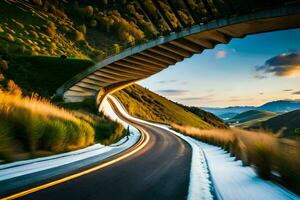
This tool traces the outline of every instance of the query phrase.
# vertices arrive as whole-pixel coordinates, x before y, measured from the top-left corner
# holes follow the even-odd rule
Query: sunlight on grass
[[[12,94],[0,91],[0,122],[1,126],[0,131],[0,159],[13,159],[12,151],[29,152],[34,155],[39,150],[55,152],[61,152],[81,148],[93,144],[95,132],[92,126],[84,120],[76,117],[71,113],[63,109],[57,107],[48,102],[48,101],[34,96],[30,97],[23,97],[20,95]]]

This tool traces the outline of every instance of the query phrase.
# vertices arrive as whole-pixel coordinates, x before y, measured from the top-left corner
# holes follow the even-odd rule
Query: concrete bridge
[[[205,22],[198,20],[204,16],[197,16],[189,7],[188,0],[183,0],[193,19],[198,23],[192,26],[179,29],[175,29],[169,34],[155,39],[134,47],[129,48],[116,55],[111,56],[103,60],[87,70],[77,75],[62,86],[57,90],[56,95],[62,97],[66,101],[78,102],[88,98],[95,98],[98,105],[107,94],[125,87],[137,81],[148,77],[195,54],[199,54],[206,49],[212,49],[218,44],[224,44],[229,43],[232,38],[242,38],[250,34],[300,27],[300,0],[258,0],[203,0],[208,6],[204,7],[211,18]],[[163,13],[157,2],[158,0],[153,0],[162,17],[171,28],[172,24]],[[169,3],[171,8],[176,9],[172,5],[172,1],[165,1],[165,3]],[[244,5],[244,9],[237,9],[242,8],[239,4]],[[218,8],[218,13],[216,14],[216,8]],[[144,3],[140,0],[140,4]]]

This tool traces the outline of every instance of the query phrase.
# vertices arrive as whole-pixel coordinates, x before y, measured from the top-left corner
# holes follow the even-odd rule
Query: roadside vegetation
[[[269,180],[274,180],[284,185],[299,195],[300,187],[300,173],[299,169],[300,165],[300,140],[294,140],[281,138],[274,134],[260,131],[260,132],[247,131],[235,128],[225,129],[221,129],[201,130],[197,128],[185,126],[179,126],[175,124],[173,127],[178,131],[184,134],[200,140],[204,142],[218,146],[229,152],[233,156],[235,156],[237,160],[241,160],[244,166],[250,165],[254,166],[259,177]]]
[[[170,125],[175,124],[196,127],[202,129],[207,129],[216,127],[225,128],[224,122],[212,114],[201,110],[198,110],[194,108],[190,108],[173,102],[138,85],[135,84],[120,91],[115,92],[113,95],[120,101],[127,111],[131,115],[142,119],[151,121]]]
[[[60,108],[50,103],[47,99],[42,99],[37,96],[33,95],[29,97],[23,96],[19,87],[11,81],[8,84],[9,91],[0,90],[0,161],[5,162],[42,156],[79,149],[93,144],[99,142],[107,145],[116,142],[126,134],[126,131],[122,125],[102,115],[98,116],[84,111],[67,111],[66,109]]]

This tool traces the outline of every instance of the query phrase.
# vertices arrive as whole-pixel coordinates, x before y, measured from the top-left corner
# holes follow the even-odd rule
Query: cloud
[[[164,90],[159,90],[155,91],[157,92],[164,95],[174,96],[186,94],[188,91],[189,90],[182,90],[170,89],[166,89]]]
[[[296,91],[291,94],[295,95],[300,95],[300,91]]]
[[[170,83],[174,83],[178,81],[176,80],[161,80],[163,81],[158,81],[158,83],[163,84]]]
[[[221,50],[216,53],[216,58],[218,59],[222,59],[226,57],[227,53],[225,50]]]
[[[300,53],[296,52],[291,52],[289,53],[281,54],[271,58],[264,63],[264,65],[260,66],[256,66],[256,71],[259,72],[267,73],[271,73],[277,76],[283,76],[288,77],[295,76],[300,74]]]
[[[208,100],[213,99],[211,98],[215,95],[205,95],[207,96],[193,97],[187,97],[178,99],[176,100],[183,101],[199,101]]]
[[[292,89],[286,89],[282,91],[286,92],[290,92],[294,90]]]
[[[256,79],[266,79],[268,77],[263,75],[257,74],[253,77]]]

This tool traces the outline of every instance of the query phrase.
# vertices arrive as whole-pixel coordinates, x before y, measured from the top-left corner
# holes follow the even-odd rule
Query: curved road
[[[165,130],[156,127],[127,119],[117,110],[116,106],[112,106],[114,110],[119,117],[138,128],[144,130],[150,136],[150,140],[144,148],[131,156],[124,159],[112,165],[85,175],[30,194],[19,199],[28,199],[32,200],[47,199],[51,200],[55,199],[90,200],[100,199],[111,200],[119,200],[132,199],[143,200],[148,199],[155,200],[164,199],[169,200],[186,199],[189,184],[189,180],[191,157],[191,149],[189,145],[181,139]]]

